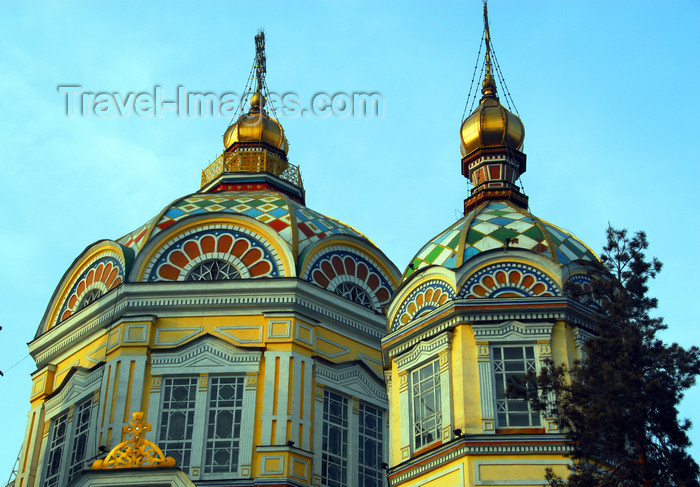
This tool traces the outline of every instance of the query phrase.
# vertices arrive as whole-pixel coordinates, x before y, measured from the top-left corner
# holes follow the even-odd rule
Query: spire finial
[[[484,11],[484,28],[485,32],[484,36],[486,49],[485,60],[486,67],[484,79],[482,83],[482,94],[485,96],[496,96],[496,85],[492,73],[491,50],[491,45],[489,25],[488,18],[487,1],[485,0],[483,9]]]
[[[261,29],[255,37],[255,44],[256,50],[255,65],[257,86],[256,89],[257,92],[262,92],[265,83],[266,67],[265,44],[265,35],[263,30]]]

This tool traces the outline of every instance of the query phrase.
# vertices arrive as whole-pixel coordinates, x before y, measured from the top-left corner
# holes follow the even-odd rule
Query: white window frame
[[[534,411],[526,399],[506,398],[509,376],[506,363],[517,361],[511,358],[506,358],[506,349],[521,349],[523,353],[522,359],[517,359],[518,365],[522,365],[522,370],[518,370],[514,375],[522,376],[530,372],[538,373],[537,346],[533,344],[521,343],[500,343],[491,345],[492,363],[492,371],[494,375],[494,393],[496,397],[496,425],[498,429],[517,428],[542,428],[544,419]],[[510,423],[519,412],[510,409],[517,404],[522,404],[527,410],[528,424],[520,425]],[[498,381],[500,375],[502,382],[502,389],[503,398],[499,398]],[[528,351],[532,351],[532,358],[527,357]],[[500,416],[505,416],[502,422]]]
[[[401,460],[407,460],[410,456],[450,440],[454,437],[452,412],[451,367],[450,353],[452,338],[452,332],[444,332],[430,340],[422,341],[416,345],[408,352],[394,360],[397,366],[399,381],[400,414],[401,434]],[[413,390],[414,386],[412,375],[423,367],[436,361],[438,361],[441,410],[441,433],[432,443],[416,445],[414,430],[416,422],[415,418]]]
[[[412,438],[415,450],[426,448],[441,439],[442,419],[442,407],[440,371],[440,360],[436,358],[410,371],[409,381],[411,390]],[[434,403],[434,411],[425,411],[424,398]],[[423,437],[431,434],[435,435],[433,439],[424,439]],[[419,377],[427,370],[427,377]],[[429,428],[425,426],[432,424]]]
[[[320,485],[324,487],[343,487],[348,485],[349,463],[349,439],[351,431],[350,426],[350,409],[351,399],[334,391],[324,388],[323,393],[322,427],[321,460],[321,480]],[[333,448],[328,446],[332,430],[340,430],[339,448],[340,452],[335,452]],[[327,480],[330,475],[328,471],[334,467],[341,471],[341,477],[340,481]],[[333,413],[332,405],[340,403],[340,411],[338,415]],[[331,408],[325,407],[331,402]]]
[[[559,433],[556,419],[547,417],[543,412],[540,416],[540,425],[534,426],[515,426],[499,425],[497,419],[497,403],[493,354],[494,347],[515,346],[533,346],[537,374],[545,362],[551,358],[551,338],[553,323],[539,322],[531,322],[525,323],[513,320],[495,324],[473,324],[472,328],[476,342],[481,403],[482,432],[486,434],[494,434],[499,430],[506,432],[510,429],[535,428],[542,428],[548,433]]]
[[[41,470],[37,476],[40,481],[37,485],[41,487],[45,487],[49,461],[51,456],[52,442],[57,421],[65,416],[66,426],[65,434],[61,443],[62,449],[58,473],[54,484],[59,487],[68,484],[72,469],[74,471],[71,480],[77,477],[82,470],[89,467],[85,462],[96,455],[96,429],[99,403],[95,394],[99,387],[102,376],[102,370],[98,369],[91,372],[81,369],[72,376],[57,395],[45,402],[45,422],[44,437],[40,460]],[[85,449],[82,460],[75,462],[73,458],[78,424],[77,416],[82,407],[88,408],[90,416],[84,431],[87,435],[85,439]]]
[[[389,416],[386,390],[370,374],[366,367],[356,364],[335,366],[331,364],[321,364],[317,362],[314,369],[316,382],[315,405],[315,419],[313,445],[314,457],[313,467],[314,484],[323,487],[329,484],[323,483],[323,462],[324,398],[327,393],[342,397],[347,403],[347,473],[346,482],[339,485],[351,486],[360,485],[360,465],[361,411],[364,405],[378,410],[381,414],[380,430],[382,447],[378,454],[381,458],[376,473],[381,469],[381,462],[389,462],[389,430],[388,426]],[[382,479],[378,485],[384,485],[384,473],[380,472]],[[370,469],[370,465],[364,467]]]
[[[184,471],[192,480],[244,478],[250,477],[252,458],[254,425],[256,412],[255,405],[258,372],[262,353],[258,351],[249,351],[243,350],[211,337],[207,337],[194,343],[182,350],[153,353],[151,373],[152,377],[148,415],[148,420],[152,425],[152,429],[147,435],[148,439],[162,447],[167,456],[167,448],[160,444],[161,415],[163,402],[163,382],[172,378],[195,377],[197,383],[194,403],[194,415],[189,467]],[[208,416],[210,408],[210,379],[221,377],[243,377],[244,382],[241,414],[238,464],[232,472],[206,472],[206,464]]]

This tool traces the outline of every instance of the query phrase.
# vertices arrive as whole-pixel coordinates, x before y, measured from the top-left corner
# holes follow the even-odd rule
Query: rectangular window
[[[195,405],[197,385],[197,377],[175,378],[163,378],[163,399],[161,411],[160,430],[160,446],[166,455],[171,456],[175,459],[176,463],[183,471],[187,472],[190,465],[190,454],[192,446],[192,437],[194,426]]]
[[[411,377],[413,409],[414,446],[417,450],[440,439],[442,424],[442,414],[439,360],[436,360],[412,372]]]
[[[497,426],[502,428],[513,427],[535,427],[540,426],[540,416],[538,412],[532,410],[528,402],[523,399],[513,399],[505,397],[509,380],[521,377],[527,373],[536,370],[534,346],[516,345],[514,346],[505,346],[493,347],[493,364],[495,376]]]
[[[49,439],[43,487],[53,487],[66,484],[85,468],[85,460],[87,455],[92,411],[92,400],[89,399],[75,405],[72,410],[72,415],[67,411],[51,419],[50,440]]]
[[[68,414],[64,413],[51,421],[51,438],[50,440],[44,485],[46,487],[53,487],[58,485],[61,469],[62,459],[65,447],[65,441],[67,436],[68,422]]]
[[[206,473],[223,472],[237,472],[239,451],[241,422],[243,403],[244,377],[212,377],[210,381],[205,470]]]
[[[364,403],[360,403],[359,410],[359,448],[358,483],[359,487],[381,487],[384,482],[384,472],[381,467],[383,452],[383,411]]]
[[[76,406],[73,421],[75,424],[71,453],[71,458],[68,476],[68,481],[73,478],[85,468],[84,462],[86,457],[90,426],[92,406],[92,400],[87,400]]]
[[[322,465],[321,484],[325,487],[343,487],[347,486],[348,450],[348,399],[324,389],[322,447]]]
[[[159,443],[165,454],[174,458],[178,467],[188,473],[193,460],[193,451],[197,453],[194,458],[201,458],[202,474],[214,478],[227,474],[238,474],[245,379],[244,375],[232,375],[228,376],[208,376],[206,390],[199,387],[201,376],[182,377],[165,377],[162,381],[162,403],[160,412]],[[195,414],[205,419],[195,424]]]

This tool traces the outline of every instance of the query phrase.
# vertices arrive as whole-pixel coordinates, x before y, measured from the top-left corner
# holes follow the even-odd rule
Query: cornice
[[[412,348],[421,341],[430,339],[438,334],[451,329],[460,324],[479,325],[496,324],[512,321],[516,321],[528,324],[534,322],[541,324],[562,321],[587,329],[592,328],[594,322],[593,315],[579,303],[567,297],[558,296],[554,297],[525,298],[521,299],[458,299],[419,318],[382,338],[382,347],[384,359],[387,363],[390,358],[399,355]]]
[[[53,409],[62,407],[67,403],[75,403],[75,399],[85,394],[86,391],[99,388],[99,383],[102,378],[102,370],[97,369],[90,372],[83,370],[78,370],[68,382],[66,386],[57,394],[46,401],[45,406],[46,411],[50,414]]]
[[[392,485],[396,485],[424,474],[444,464],[468,455],[481,455],[496,454],[500,455],[519,454],[548,454],[563,455],[571,451],[563,435],[547,435],[541,438],[531,437],[516,437],[509,435],[504,435],[497,437],[491,436],[487,437],[462,437],[441,446],[435,449],[413,458],[390,469],[388,473]]]
[[[379,339],[385,335],[385,317],[311,284],[296,278],[281,278],[277,279],[241,280],[204,283],[177,282],[171,283],[124,283],[114,292],[104,296],[93,305],[70,317],[58,326],[48,331],[29,344],[30,353],[40,367],[76,342],[105,329],[119,320],[135,315],[154,315],[159,317],[185,316],[194,314],[201,316],[283,313],[301,315],[309,318],[320,326],[336,326],[344,334],[364,341],[369,336]]]
[[[346,392],[350,389],[353,383],[360,384],[368,396],[383,404],[387,402],[388,398],[385,388],[375,380],[370,380],[370,375],[359,365],[334,366],[330,364],[326,365],[316,362],[314,366],[314,371],[317,378],[325,378],[329,384],[341,384],[347,387]]]

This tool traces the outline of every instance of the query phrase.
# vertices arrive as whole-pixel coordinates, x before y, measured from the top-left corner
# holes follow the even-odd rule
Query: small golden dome
[[[260,92],[256,92],[251,98],[249,112],[241,115],[237,121],[228,127],[223,138],[225,150],[228,150],[234,143],[250,143],[261,142],[281,150],[287,154],[289,147],[282,126],[278,121],[268,116],[264,108],[266,102],[265,98]]]
[[[461,140],[461,150],[463,157],[480,147],[497,146],[507,146],[517,150],[521,149],[524,139],[524,127],[521,119],[501,105],[496,95],[495,82],[490,74],[484,79],[482,91],[483,96],[477,109],[462,123],[460,132]]]

